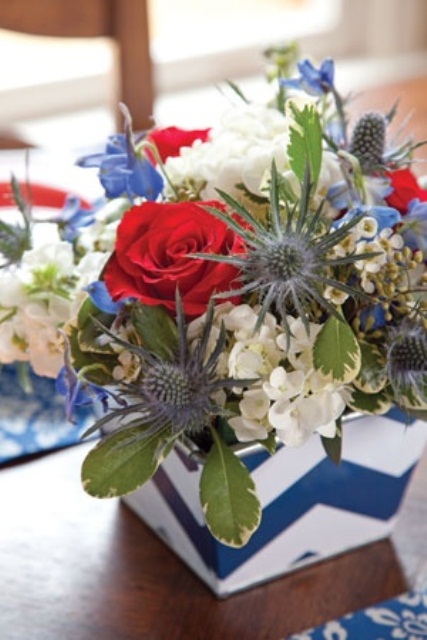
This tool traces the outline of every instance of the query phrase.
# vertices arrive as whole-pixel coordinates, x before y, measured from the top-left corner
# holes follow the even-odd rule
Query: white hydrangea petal
[[[243,417],[253,420],[262,420],[267,415],[270,405],[270,401],[262,389],[251,389],[244,392],[243,399],[240,401],[239,406],[240,411]]]
[[[237,416],[229,419],[229,424],[233,429],[239,442],[249,442],[255,440],[261,440],[267,438],[268,432],[262,423],[255,420],[251,420],[242,416]]]

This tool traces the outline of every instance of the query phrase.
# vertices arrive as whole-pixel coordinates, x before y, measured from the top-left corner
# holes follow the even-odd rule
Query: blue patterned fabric
[[[64,399],[56,393],[54,380],[40,377],[30,374],[30,379],[33,389],[33,393],[26,393],[20,385],[16,368],[12,366],[3,366],[0,373],[0,463],[4,463],[13,459],[32,454],[75,444],[81,441],[81,435],[94,421],[93,413],[89,410],[81,410],[77,416],[77,424],[70,423],[65,416]]]
[[[390,639],[413,640],[427,640],[427,594],[423,593],[408,592],[396,598],[388,600],[360,611],[346,615],[338,620],[330,621],[323,625],[292,636],[288,636],[286,640],[386,640]]]

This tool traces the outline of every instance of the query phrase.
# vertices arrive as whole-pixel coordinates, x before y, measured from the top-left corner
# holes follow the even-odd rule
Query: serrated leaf
[[[222,543],[231,547],[241,547],[245,545],[259,525],[261,517],[261,507],[255,491],[255,486],[248,470],[240,460],[219,437],[213,429],[212,431],[214,442],[203,466],[200,482],[200,498],[207,526],[214,537]]]
[[[163,306],[151,306],[140,304],[135,304],[132,309],[131,316],[133,325],[142,342],[143,347],[147,350],[163,359],[170,359],[176,352],[178,341],[178,331],[176,325]]]
[[[361,351],[361,367],[358,375],[353,381],[354,386],[361,391],[365,393],[378,393],[387,385],[387,374],[386,372],[384,358],[378,349],[373,345],[362,341],[359,343]]]
[[[309,169],[310,176],[314,186],[316,185],[319,177],[321,167],[322,155],[322,128],[319,115],[314,105],[305,105],[301,111],[294,102],[289,101],[289,106],[293,123],[290,128],[290,134],[287,152],[291,169],[300,182],[303,182],[307,165]]]
[[[161,454],[164,449],[170,429],[166,427],[159,432],[148,435],[144,434],[144,425],[116,431],[99,442],[89,453],[83,462],[81,475],[84,489],[90,495],[101,498],[108,498],[126,495],[139,487],[152,477],[163,458]]]
[[[389,394],[388,394],[385,389],[376,394],[368,393],[370,394],[364,393],[358,389],[354,388],[351,393],[351,395],[347,402],[349,408],[357,412],[380,415],[384,414],[391,408],[392,404]]]
[[[332,315],[323,326],[316,338],[313,348],[313,364],[318,373],[326,380],[346,384],[350,382],[356,377],[359,372],[361,364],[361,354],[359,344],[351,328],[344,318],[339,319]]]

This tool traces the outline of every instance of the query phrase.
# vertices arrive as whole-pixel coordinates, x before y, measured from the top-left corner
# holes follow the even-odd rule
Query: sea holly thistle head
[[[388,168],[394,168],[406,165],[411,162],[414,150],[425,142],[414,143],[411,137],[402,135],[405,122],[397,128],[395,135],[389,139],[388,129],[396,114],[397,108],[397,103],[385,114],[377,112],[366,112],[360,117],[354,126],[348,147],[349,152],[355,156],[359,162],[363,175],[374,175]]]
[[[288,316],[300,317],[308,331],[310,321],[326,314],[341,319],[337,306],[325,295],[326,290],[342,293],[344,298],[364,295],[362,291],[353,288],[343,276],[354,263],[372,257],[372,253],[351,253],[338,257],[333,254],[333,249],[347,237],[353,227],[359,223],[364,214],[355,215],[352,219],[335,229],[329,228],[322,216],[322,205],[313,212],[310,207],[311,184],[308,167],[301,188],[301,199],[291,207],[281,200],[279,176],[273,163],[271,175],[269,219],[266,226],[261,225],[238,202],[221,192],[221,196],[228,206],[247,223],[245,229],[223,212],[210,208],[211,213],[233,228],[245,240],[246,253],[226,257],[209,254],[196,254],[208,260],[226,261],[239,268],[241,285],[239,289],[227,292],[227,296],[234,295],[255,295],[261,307],[255,330],[259,329],[268,311],[277,312],[280,316],[285,330],[290,338]],[[217,294],[217,298],[225,297],[225,294]]]
[[[221,330],[213,348],[207,351],[213,322],[213,300],[209,306],[200,339],[195,348],[190,349],[179,295],[177,301],[177,319],[176,324],[162,307],[149,307],[136,302],[131,306],[132,324],[138,336],[138,344],[128,341],[110,329],[99,327],[111,341],[134,355],[140,362],[139,373],[136,379],[117,381],[117,394],[124,406],[111,411],[97,423],[98,427],[118,422],[125,430],[130,422],[134,428],[138,423],[140,429],[137,438],[155,437],[167,431],[170,437],[175,438],[184,434],[193,435],[203,431],[211,422],[214,416],[223,414],[223,407],[217,402],[217,392],[221,389],[242,386],[249,382],[230,379],[220,379],[217,373],[218,359],[225,347],[225,329]]]
[[[412,407],[427,406],[427,331],[423,323],[407,319],[400,326],[398,331],[394,331],[387,350],[387,373],[395,396],[403,406]]]
[[[382,165],[385,146],[386,128],[386,119],[382,114],[374,112],[370,112],[363,115],[356,124],[353,131],[350,143],[350,151],[359,161],[361,168],[364,173],[372,173]]]

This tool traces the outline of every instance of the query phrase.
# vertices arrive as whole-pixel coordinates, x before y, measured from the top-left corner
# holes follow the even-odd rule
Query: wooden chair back
[[[61,37],[67,38],[72,37],[86,38],[107,37],[111,38],[115,44],[115,84],[116,104],[112,105],[117,115],[117,129],[122,131],[122,118],[117,107],[119,101],[124,102],[130,108],[135,131],[151,127],[154,96],[152,67],[149,46],[149,30],[147,0],[38,0],[34,2],[30,0],[0,1],[0,28],[26,34]]]

